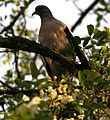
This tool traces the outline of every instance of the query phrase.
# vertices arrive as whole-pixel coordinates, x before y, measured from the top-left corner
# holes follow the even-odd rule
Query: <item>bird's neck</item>
[[[45,12],[41,14],[41,16],[40,14],[41,20],[48,18],[53,18],[53,16],[51,12],[47,12],[45,13]]]
[[[44,24],[52,20],[53,20],[54,17],[52,16],[47,16],[49,17],[45,17],[41,18],[41,24]]]

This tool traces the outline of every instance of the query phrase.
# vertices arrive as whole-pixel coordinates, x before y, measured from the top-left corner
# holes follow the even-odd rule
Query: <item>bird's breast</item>
[[[52,49],[59,51],[63,49],[65,49],[65,47],[68,43],[68,41],[65,34],[63,30],[64,28],[63,29],[64,25],[63,27],[61,23],[61,25],[59,24],[56,25],[56,24],[49,23],[51,24],[47,23],[49,24],[42,25],[39,33],[39,42],[43,45]]]

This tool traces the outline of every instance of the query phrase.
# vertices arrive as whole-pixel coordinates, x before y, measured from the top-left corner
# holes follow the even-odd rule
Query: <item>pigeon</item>
[[[32,15],[36,15],[35,14],[40,16],[41,20],[41,27],[40,27],[38,40],[40,44],[49,48],[53,50],[58,52],[63,55],[68,59],[74,62],[76,58],[75,55],[74,51],[71,46],[71,43],[70,45],[68,38],[67,40],[66,33],[64,31],[67,27],[64,23],[60,21],[53,17],[52,13],[48,7],[44,5],[40,5],[36,7],[35,10]],[[64,75],[66,76],[69,75],[69,71],[64,68],[61,64],[52,59],[45,57],[43,57],[43,61],[44,63],[48,74],[51,78],[53,80],[56,75],[57,79],[61,79],[61,76]]]

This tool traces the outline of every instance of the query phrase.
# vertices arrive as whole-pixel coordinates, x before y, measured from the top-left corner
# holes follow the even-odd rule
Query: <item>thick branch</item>
[[[75,63],[73,63],[66,58],[64,56],[57,52],[50,49],[39,44],[34,41],[31,41],[25,38],[24,38],[17,36],[16,37],[12,37],[6,38],[0,37],[0,47],[5,48],[7,48],[17,50],[21,50],[29,52],[32,52],[42,55],[42,56],[50,58],[56,61],[61,64],[61,65],[67,69],[72,73],[77,70],[80,69],[80,65],[79,65]]]
[[[73,32],[77,26],[81,23],[85,16],[96,6],[99,1],[100,0],[96,0],[83,12],[82,13],[80,17],[72,27],[71,30]]]

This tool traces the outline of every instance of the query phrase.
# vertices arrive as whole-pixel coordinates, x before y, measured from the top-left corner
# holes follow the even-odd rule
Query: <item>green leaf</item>
[[[18,113],[17,113],[19,117],[17,117],[18,119],[25,120],[32,120],[32,115],[31,117],[30,109],[29,109],[25,106],[21,106],[19,109]],[[15,116],[16,118],[16,113]]]
[[[110,28],[106,27],[104,27],[104,30],[108,33],[110,33]]]
[[[94,30],[94,26],[90,24],[91,25],[87,25],[88,33],[90,36],[93,34]]]
[[[42,109],[48,105],[46,101],[42,101],[37,105]]]
[[[89,49],[94,47],[94,45],[92,43],[91,45],[87,45],[85,48],[85,49]]]
[[[105,109],[106,107],[106,105],[105,105],[101,102],[97,103],[96,102],[93,106],[95,107],[93,108],[100,109]]]
[[[93,39],[98,39],[102,36],[101,31],[96,28],[94,30],[94,34]]]
[[[81,42],[81,38],[78,36],[74,36],[74,38],[77,42],[79,45]]]
[[[94,109],[105,109],[106,107],[106,105],[101,102],[95,103],[93,102],[95,101],[90,101],[86,100],[84,104],[84,107],[89,110],[91,110],[91,108]]]
[[[90,70],[82,70],[84,71],[79,71],[78,74],[79,82],[80,80],[81,84],[86,85],[93,85],[93,83],[95,83],[97,78],[101,75],[98,73],[98,72]]]
[[[31,81],[23,81],[22,84],[23,87],[27,89],[30,89],[32,85],[33,82]]]
[[[98,40],[97,46],[98,45],[99,46],[103,45],[108,42],[106,38],[107,38],[107,34],[104,30],[102,33],[101,31],[101,36]]]
[[[39,72],[36,65],[34,61],[31,61],[30,64],[30,68],[32,77],[36,79],[39,73]]]
[[[9,71],[8,69],[6,76],[8,76],[10,79],[13,75],[11,68]]]
[[[110,76],[110,67],[108,69],[107,67],[107,72]]]
[[[47,79],[45,78],[38,80],[33,84],[37,87],[39,87],[42,83],[47,81]]]
[[[20,102],[22,100],[23,94],[24,93],[17,93],[19,94],[15,94],[15,98],[17,102]]]
[[[84,39],[83,46],[84,48],[86,46],[91,38],[92,37],[84,37],[86,38],[82,38]]]
[[[105,0],[101,0],[99,1],[102,5],[106,6],[106,4]]]

